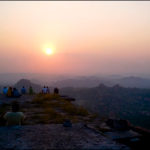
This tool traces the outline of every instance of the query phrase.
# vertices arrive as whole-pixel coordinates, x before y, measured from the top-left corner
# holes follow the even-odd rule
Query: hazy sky
[[[134,73],[150,73],[150,66],[149,68],[150,60],[150,2],[134,1],[136,2],[122,1],[106,1],[108,2],[98,1],[93,2],[91,1],[65,1],[47,1],[43,2],[33,1],[20,1],[7,2],[1,1],[0,4],[0,73],[14,72],[35,73],[58,73],[62,74],[66,73],[73,74],[88,74],[109,73],[113,74]],[[45,48],[51,48],[54,53],[48,56],[44,53]]]

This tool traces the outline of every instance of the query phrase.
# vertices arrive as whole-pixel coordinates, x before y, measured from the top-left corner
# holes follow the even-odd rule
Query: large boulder
[[[131,126],[129,122],[126,120],[120,120],[122,119],[118,120],[112,119],[108,119],[106,122],[108,126],[109,126],[115,130],[124,131],[130,130]]]

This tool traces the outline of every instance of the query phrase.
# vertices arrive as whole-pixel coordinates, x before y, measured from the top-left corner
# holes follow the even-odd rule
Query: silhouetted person
[[[23,94],[26,94],[26,88],[23,86],[21,90],[22,95]]]
[[[45,94],[47,93],[47,88],[44,86],[42,90],[42,93]]]
[[[8,112],[4,115],[4,119],[6,119],[6,125],[10,126],[15,125],[21,125],[24,119],[24,115],[23,112],[19,112],[20,106],[19,108],[19,103],[17,101],[13,101],[15,102],[12,102],[12,112]]]
[[[13,88],[13,97],[17,98],[21,96],[21,95],[17,89],[15,88]]]
[[[58,88],[54,88],[54,94],[59,94],[59,89]]]
[[[32,86],[30,86],[29,89],[29,93],[30,95],[34,94]]]
[[[49,87],[47,85],[46,92],[48,95],[50,92]]]
[[[7,97],[13,97],[13,94],[12,87],[9,87],[7,93]]]
[[[5,87],[3,89],[3,94],[6,95],[8,91],[8,89],[9,88]]]

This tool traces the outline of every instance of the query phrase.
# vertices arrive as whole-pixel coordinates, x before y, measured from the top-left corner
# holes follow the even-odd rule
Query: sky
[[[0,73],[41,73],[64,74],[84,75],[105,74],[133,74],[146,73],[150,74],[149,63],[150,65],[150,1],[140,1],[106,1],[108,2],[100,1],[23,1],[17,1],[9,2],[1,1],[0,4]],[[53,53],[52,55],[47,55],[44,51],[48,48],[52,49]]]

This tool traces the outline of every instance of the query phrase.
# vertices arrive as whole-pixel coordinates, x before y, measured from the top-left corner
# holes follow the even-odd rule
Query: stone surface
[[[119,144],[111,140],[103,135],[99,133],[94,132],[83,126],[83,125],[79,123],[77,124],[73,124],[72,128],[66,128],[61,124],[41,125],[28,126],[4,127],[0,127],[0,149],[16,149],[20,150],[29,149],[89,149],[100,149],[104,150],[111,149],[117,150],[116,149],[120,150],[121,149],[129,149],[127,146]]]
[[[106,122],[108,126],[109,126],[115,130],[122,131],[126,131],[130,129],[131,127],[130,128],[130,124],[127,120],[123,120],[119,119],[118,120],[114,119],[108,119]]]
[[[134,138],[142,136],[138,133],[131,130],[127,131],[123,131],[109,132],[105,132],[105,135],[111,139],[116,140],[117,139],[130,138]]]

